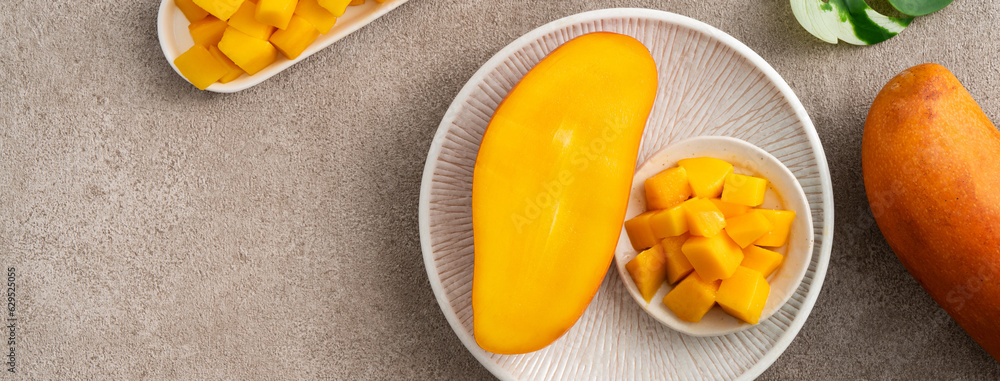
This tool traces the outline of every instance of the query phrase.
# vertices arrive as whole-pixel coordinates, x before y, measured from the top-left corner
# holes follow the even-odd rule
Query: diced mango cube
[[[276,31],[270,38],[271,43],[284,55],[290,59],[296,59],[320,34],[318,29],[303,18],[294,14],[286,29]]]
[[[354,6],[359,5],[363,5],[365,2],[365,0],[351,0],[350,4],[348,5]]]
[[[245,1],[233,16],[227,21],[230,26],[248,35],[259,39],[266,40],[271,36],[276,27],[265,24],[257,20],[255,16],[256,8],[257,4],[251,1]]]
[[[743,215],[727,219],[725,230],[730,237],[742,248],[745,248],[772,230],[773,225],[762,213],[757,210],[753,210]]]
[[[227,27],[227,23],[213,16],[209,15],[204,18],[195,22],[190,23],[188,26],[189,31],[195,43],[206,47],[218,44],[221,39],[224,32]]]
[[[757,324],[769,294],[770,287],[760,272],[741,266],[734,273],[732,277],[723,280],[717,292],[716,301],[727,313],[750,324]]]
[[[761,273],[765,279],[768,277],[780,266],[784,259],[782,255],[776,252],[753,245],[743,249],[744,257],[741,266],[755,270]],[[669,258],[668,263],[669,266]]]
[[[720,286],[720,281],[707,281],[700,277],[698,273],[692,272],[663,298],[663,303],[678,316],[681,320],[689,322],[699,322],[702,318],[712,307],[716,301],[716,295]]]
[[[202,19],[208,15],[209,13],[194,3],[193,0],[175,0],[175,4],[181,11],[189,22],[194,22]]]
[[[294,13],[300,16],[318,29],[321,34],[325,34],[330,31],[337,21],[337,17],[327,10],[319,5],[318,0],[299,0]]]
[[[751,208],[747,206],[725,202],[720,199],[716,198],[709,199],[723,214],[726,219],[742,215],[750,211]]]
[[[629,220],[625,221],[624,225],[627,234],[633,247],[636,251],[641,251],[657,244],[657,239],[652,231],[650,219],[657,211],[648,211],[637,216]]]
[[[665,170],[647,179],[644,183],[645,192],[648,209],[666,209],[681,203],[691,197],[691,189],[686,171],[680,167],[674,167]]]
[[[275,61],[277,56],[277,51],[271,43],[267,41],[255,38],[237,30],[233,26],[226,29],[222,38],[218,45],[219,50],[223,53],[248,74],[253,75],[266,67]]]
[[[682,204],[685,210],[685,214],[690,235],[706,237],[711,237],[720,233],[726,225],[726,221],[721,211],[711,202],[707,199],[696,198],[688,201]]]
[[[662,239],[668,237],[678,236],[687,232],[688,230],[686,215],[682,204],[680,204],[668,209],[656,212],[649,221],[653,233],[656,239]]]
[[[743,259],[742,249],[726,234],[719,234],[713,237],[704,237],[692,236],[682,245],[682,251],[697,273],[706,280],[728,279],[736,270]]]
[[[194,4],[195,4],[206,11],[210,14],[222,20],[228,20],[238,9],[245,0],[193,0]]]
[[[721,200],[727,202],[754,207],[763,203],[765,194],[767,187],[767,180],[762,178],[732,173],[726,177],[722,194]]]
[[[649,302],[666,279],[667,273],[666,258],[662,249],[659,245],[656,245],[642,252],[626,264],[626,268],[630,275],[646,302]]]
[[[773,224],[772,230],[753,243],[757,246],[778,247],[782,246],[786,243],[794,220],[796,215],[795,211],[779,210],[756,209],[761,213]]]
[[[339,17],[343,15],[346,10],[347,6],[351,3],[351,0],[318,0],[319,5],[331,12],[334,16]]]
[[[693,271],[693,267],[682,251],[682,246],[690,236],[686,235],[665,238],[659,243],[665,255],[667,272],[666,273],[666,279],[669,284],[675,284]]]
[[[192,83],[197,88],[203,90],[226,74],[227,70],[224,64],[220,62],[204,47],[200,45],[195,45],[187,51],[176,58],[174,63],[180,73]]]
[[[693,193],[696,197],[705,198],[715,198],[721,195],[726,177],[733,172],[733,166],[725,161],[719,159],[707,157],[702,157],[698,158],[683,159],[678,162],[678,165],[686,170]]]
[[[297,4],[297,0],[259,0],[257,6],[255,15],[257,20],[265,24],[273,26],[283,30],[287,28]]]
[[[222,83],[227,83],[241,76],[244,72],[214,45],[207,48],[213,56],[227,67],[227,73],[221,77],[218,81]]]

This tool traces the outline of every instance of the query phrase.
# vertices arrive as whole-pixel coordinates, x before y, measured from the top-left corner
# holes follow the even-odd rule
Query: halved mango
[[[649,302],[667,278],[667,259],[663,250],[658,244],[644,251],[643,251],[627,263],[625,267],[645,300]]]
[[[686,170],[693,193],[696,197],[705,198],[715,198],[721,195],[726,177],[733,172],[733,166],[727,162],[719,159],[708,157],[702,157],[698,158],[684,159],[678,161],[678,165]]]
[[[644,183],[645,192],[648,209],[667,209],[683,202],[691,196],[691,189],[686,171],[680,167],[674,167],[665,170],[647,179]]]

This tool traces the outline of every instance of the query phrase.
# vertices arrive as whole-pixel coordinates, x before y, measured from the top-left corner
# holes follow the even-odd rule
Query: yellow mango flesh
[[[680,204],[668,209],[660,211],[654,211],[652,216],[649,221],[653,233],[656,239],[661,239],[680,235],[689,231],[688,227],[687,218],[683,204]]]
[[[245,0],[193,0],[194,4],[221,20],[228,20],[238,9]]]
[[[351,0],[318,0],[319,5],[331,12],[334,16],[339,17],[343,15],[347,7],[351,2]]]
[[[648,211],[624,222],[624,226],[627,234],[633,247],[636,251],[641,251],[651,247],[657,243],[657,239],[652,231],[650,221],[650,217],[657,213],[656,211]]]
[[[727,218],[725,230],[728,235],[742,248],[749,246],[764,235],[772,231],[774,225],[758,210],[754,210],[742,215],[728,219]]]
[[[263,40],[267,40],[275,30],[275,27],[262,23],[256,19],[255,15],[257,4],[251,1],[246,1],[231,17],[228,21],[228,25],[250,36]]]
[[[642,252],[626,264],[626,269],[630,275],[646,302],[649,302],[667,278],[667,260],[663,250],[658,244]]]
[[[188,25],[189,32],[196,45],[201,45],[206,48],[210,46],[217,45],[221,39],[227,26],[227,23],[213,16],[209,15],[202,19]]]
[[[227,57],[215,46],[209,46],[208,50],[210,51],[213,56],[227,68],[227,72],[218,81],[222,83],[227,83],[241,76],[244,72]]]
[[[773,226],[771,230],[763,236],[754,242],[755,245],[769,247],[779,247],[784,245],[787,241],[791,227],[796,215],[794,211],[778,210],[756,209],[771,222]]]
[[[689,322],[699,322],[702,318],[712,307],[716,301],[716,296],[720,286],[720,281],[707,281],[700,277],[698,273],[692,272],[666,295],[662,301],[671,310],[682,320]]]
[[[217,60],[206,48],[200,45],[195,45],[173,61],[175,65],[183,76],[189,80],[194,86],[202,90],[218,80],[227,73],[227,69],[225,65]]]
[[[709,199],[723,214],[726,219],[742,215],[750,211],[751,208],[747,206],[725,202],[717,198],[713,198]]]
[[[705,237],[712,237],[720,233],[726,225],[726,221],[721,211],[712,203],[707,199],[691,199],[683,204],[688,230],[691,235]]]
[[[780,253],[752,245],[743,249],[744,258],[740,266],[746,267],[758,271],[763,275],[765,279],[771,275],[781,264],[784,258]]]
[[[675,284],[693,271],[693,267],[684,255],[682,251],[682,246],[689,237],[687,234],[675,237],[669,237],[662,240],[659,246],[662,248],[666,262],[666,279],[669,284]]]
[[[719,234],[713,237],[704,237],[692,236],[682,245],[682,251],[697,273],[706,280],[728,279],[736,270],[743,259],[742,249],[726,234]]]
[[[495,111],[482,140],[474,170],[472,193],[472,218],[475,254],[472,300],[474,335],[478,344],[487,351],[500,354],[525,353],[541,349],[559,338],[577,321],[597,291],[612,260],[623,222],[642,133],[658,88],[656,66],[646,47],[631,37],[610,33],[592,33],[573,39],[550,53],[522,78]]]
[[[320,35],[319,30],[303,18],[294,14],[286,29],[283,30],[279,29],[271,36],[270,41],[283,55],[290,59],[295,59]]]
[[[658,209],[666,209],[681,203],[688,199],[691,194],[691,189],[686,172],[682,167],[673,167],[665,170],[651,177],[644,182],[644,186],[647,204],[647,208],[651,210]]]
[[[763,203],[765,194],[767,187],[767,180],[762,178],[732,173],[726,177],[721,198],[721,200],[726,202],[753,207],[758,206]]]
[[[730,278],[723,280],[716,295],[716,301],[725,312],[750,324],[757,324],[769,294],[770,287],[760,272],[740,266]]]
[[[297,0],[260,0],[257,4],[255,16],[257,20],[265,24],[281,29],[286,29],[291,19],[297,4]]]
[[[209,13],[194,3],[193,0],[175,0],[175,4],[181,11],[189,22],[194,22],[202,19],[208,15]]]
[[[252,75],[263,69],[275,61],[277,56],[277,51],[272,44],[267,41],[250,36],[229,26],[225,31],[223,36],[218,45],[219,50],[223,53],[238,66],[247,73]]]
[[[678,165],[686,170],[693,193],[696,197],[703,198],[718,198],[722,193],[725,180],[728,175],[733,172],[733,166],[725,161],[719,159],[707,157],[701,157],[699,158],[682,159],[678,161]]]
[[[318,0],[299,0],[294,13],[307,21],[314,26],[322,34],[328,33],[336,23],[337,17],[326,9],[319,5]]]

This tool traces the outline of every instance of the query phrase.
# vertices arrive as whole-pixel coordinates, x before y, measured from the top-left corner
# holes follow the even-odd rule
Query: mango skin
[[[482,349],[499,354],[520,354],[542,349],[560,337],[575,324],[596,293],[610,265],[622,228],[642,134],[657,90],[657,68],[647,48],[636,40],[623,35],[603,32],[584,35],[561,45],[528,72],[497,108],[485,132],[474,169],[472,196],[472,217],[475,255],[472,295],[474,337]]]
[[[996,360],[1000,361],[1000,278],[1000,159],[1000,134],[972,97],[951,72],[938,64],[923,64],[904,71],[891,80],[877,96],[868,114],[863,137],[862,157],[864,184],[874,217],[890,246],[904,266],[941,307]]]

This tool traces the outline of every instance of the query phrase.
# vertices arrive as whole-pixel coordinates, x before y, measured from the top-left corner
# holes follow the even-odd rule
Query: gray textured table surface
[[[810,113],[826,149],[835,188],[837,233],[826,283],[810,318],[788,349],[762,379],[1000,379],[1000,367],[945,315],[901,266],[872,222],[860,175],[860,145],[866,110],[881,85],[904,68],[924,62],[940,62],[955,72],[994,120],[1000,115],[1000,28],[1000,3],[987,0],[959,0],[942,12],[919,19],[900,36],[876,47],[831,46],[810,37],[793,19],[787,0],[605,1],[415,0],[257,87],[230,96],[199,92],[175,74],[160,53],[154,26],[158,1],[116,0],[84,3],[28,0],[5,2],[0,11],[0,267],[17,266],[17,370],[23,379],[110,378],[195,378],[482,379],[491,377],[463,347],[447,324],[430,289],[420,252],[416,213],[423,161],[436,127],[461,85],[493,54],[520,35],[554,19],[587,10],[611,7],[644,7],[673,11],[721,28],[754,49],[786,79]]]

